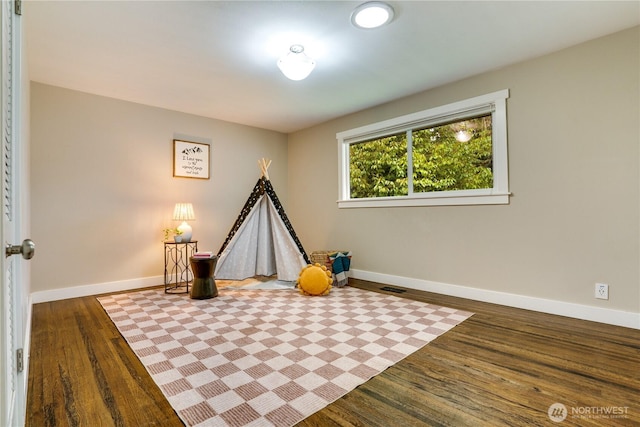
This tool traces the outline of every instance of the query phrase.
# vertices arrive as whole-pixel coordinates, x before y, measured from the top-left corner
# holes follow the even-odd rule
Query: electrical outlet
[[[609,298],[609,284],[597,283],[595,285],[595,298],[600,299],[608,300]]]

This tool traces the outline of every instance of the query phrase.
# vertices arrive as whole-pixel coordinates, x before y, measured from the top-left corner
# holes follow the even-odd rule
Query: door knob
[[[7,244],[5,251],[5,256],[8,257],[12,255],[21,254],[24,259],[29,260],[34,256],[35,252],[35,243],[30,239],[25,239],[21,245],[15,245]]]

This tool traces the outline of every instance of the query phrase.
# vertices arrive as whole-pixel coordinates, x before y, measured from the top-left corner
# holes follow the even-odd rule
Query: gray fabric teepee
[[[263,159],[259,163],[262,170],[262,175],[255,186],[218,253],[218,260],[215,273],[216,279],[241,280],[258,275],[267,276],[277,274],[278,280],[295,281],[303,267],[310,263],[309,259],[292,226],[269,180],[267,170],[270,163]]]

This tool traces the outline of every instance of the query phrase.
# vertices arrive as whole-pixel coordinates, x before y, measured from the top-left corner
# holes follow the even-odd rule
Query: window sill
[[[431,195],[427,197],[421,196],[411,196],[380,198],[352,199],[348,200],[337,200],[338,208],[361,208],[384,207],[401,207],[424,206],[449,206],[472,205],[486,205],[509,204],[510,193],[494,194],[461,195],[439,196],[435,197]]]

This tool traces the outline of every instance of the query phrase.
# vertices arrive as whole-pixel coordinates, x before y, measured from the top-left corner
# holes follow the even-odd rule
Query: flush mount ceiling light
[[[277,64],[279,68],[286,77],[292,80],[304,80],[311,72],[315,66],[315,61],[309,57],[304,52],[304,46],[297,44],[291,46],[289,52],[278,60]]]
[[[379,27],[389,23],[394,18],[394,10],[389,4],[377,1],[364,3],[355,8],[351,16],[351,21],[354,26],[365,29],[370,29]]]

